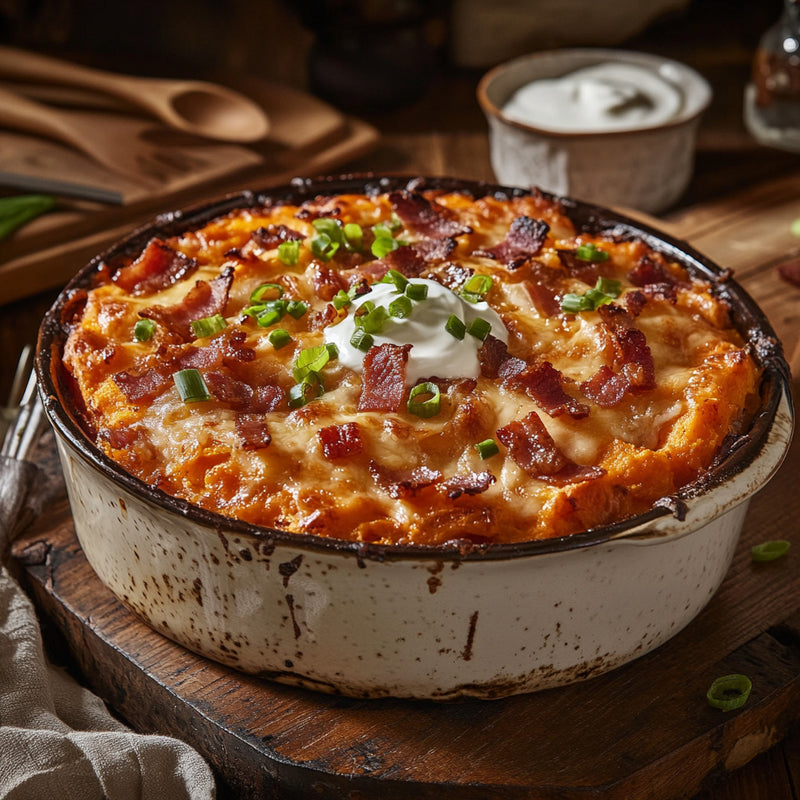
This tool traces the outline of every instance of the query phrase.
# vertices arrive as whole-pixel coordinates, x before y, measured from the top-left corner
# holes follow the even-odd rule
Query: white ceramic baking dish
[[[736,438],[702,480],[657,503],[648,514],[614,525],[559,539],[452,549],[361,544],[259,528],[178,501],[130,476],[101,453],[82,428],[59,357],[66,333],[62,318],[77,294],[90,283],[101,261],[112,265],[156,234],[174,234],[245,203],[303,199],[321,193],[405,186],[407,178],[356,177],[296,182],[261,194],[245,193],[208,205],[160,217],[86,265],[62,292],[41,326],[37,367],[46,412],[55,431],[80,545],[98,576],[125,604],[162,634],[192,650],[243,671],[299,686],[360,697],[494,698],[565,684],[600,674],[655,649],[688,624],[716,592],[730,565],[751,496],[771,478],[783,459],[792,436],[793,422],[787,365],[771,327],[751,298],[720,269],[684,244],[607,210],[564,200],[577,228],[639,237],[710,281],[731,304],[734,319],[765,369],[762,406],[749,433]],[[459,181],[428,178],[427,183],[475,194],[521,191]]]

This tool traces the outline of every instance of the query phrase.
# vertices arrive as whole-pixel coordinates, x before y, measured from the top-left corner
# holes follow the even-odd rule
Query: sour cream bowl
[[[676,202],[688,186],[694,167],[696,132],[701,116],[711,101],[712,91],[703,77],[686,65],[646,53],[600,48],[580,48],[534,53],[497,66],[484,75],[477,88],[477,97],[489,125],[492,167],[499,182],[508,185],[539,188],[585,201],[657,213]]]

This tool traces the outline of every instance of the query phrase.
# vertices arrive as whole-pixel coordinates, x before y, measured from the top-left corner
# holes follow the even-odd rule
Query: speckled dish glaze
[[[265,197],[298,201],[320,194],[406,187],[410,179],[361,176],[300,181],[262,193],[247,193],[156,219],[86,265],[62,292],[41,326],[36,366],[46,412],[55,431],[79,541],[96,574],[125,604],[159,632],[192,650],[248,673],[313,689],[359,697],[387,696],[431,699],[496,698],[570,683],[600,674],[653,650],[688,624],[716,592],[729,567],[751,496],[777,471],[791,439],[793,425],[787,365],[766,317],[733,280],[722,280],[722,271],[685,245],[602,208],[562,200],[578,229],[637,236],[713,283],[732,305],[734,318],[766,370],[762,406],[751,431],[740,438],[701,481],[657,503],[648,514],[617,524],[560,539],[457,549],[361,544],[259,528],[209,512],[168,496],[129,475],[103,455],[80,427],[60,360],[65,334],[60,319],[74,292],[89,284],[101,261],[111,264],[142,246],[153,234],[172,235],[243,204],[261,202]],[[447,179],[412,179],[418,183],[482,195],[522,191]]]
[[[477,88],[477,97],[489,125],[491,161],[496,179],[504,184],[527,187],[533,185],[560,194],[569,195],[586,201],[656,213],[675,203],[686,188],[693,174],[696,132],[701,116],[711,101],[711,89],[704,78],[686,65],[651,54],[605,48],[574,48],[539,52],[518,58],[495,67],[484,75]],[[554,132],[512,120],[501,109],[516,90],[534,80],[555,78],[579,69],[603,63],[627,64],[647,69],[676,87],[682,93],[683,103],[677,115],[665,123],[621,131],[596,132]]]

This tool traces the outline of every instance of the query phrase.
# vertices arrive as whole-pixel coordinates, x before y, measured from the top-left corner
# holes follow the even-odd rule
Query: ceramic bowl
[[[689,184],[694,168],[696,132],[702,114],[711,101],[711,89],[703,77],[684,64],[645,53],[604,48],[577,48],[540,52],[511,60],[488,71],[478,84],[477,97],[489,125],[491,163],[497,180],[506,185],[527,187],[535,186],[554,193],[608,206],[618,206],[651,213],[663,211],[678,200]],[[501,110],[517,90],[533,81],[560,77],[579,69],[605,63],[629,65],[645,69],[672,85],[681,94],[682,102],[676,115],[662,124],[610,132],[557,132],[517,122]]]
[[[322,193],[403,188],[407,179],[359,177],[297,182],[260,194],[247,193],[156,219],[86,265],[66,287],[42,323],[36,366],[45,410],[56,434],[79,543],[98,576],[126,605],[159,632],[194,651],[245,672],[304,687],[359,697],[389,696],[433,699],[494,698],[561,685],[598,675],[654,649],[688,624],[713,596],[731,563],[750,497],[773,475],[788,448],[793,426],[787,367],[773,332],[763,314],[733,280],[721,280],[721,270],[685,245],[595,205],[563,201],[578,230],[637,236],[714,284],[729,299],[736,324],[749,340],[765,371],[763,405],[752,426],[700,481],[658,502],[648,514],[607,527],[552,540],[464,547],[377,546],[254,527],[175,499],[136,479],[106,458],[80,426],[60,359],[66,331],[61,319],[75,293],[90,285],[101,261],[111,265],[137,250],[154,235],[173,235],[244,204],[283,199],[299,202]],[[427,184],[478,194],[522,191],[433,178]]]

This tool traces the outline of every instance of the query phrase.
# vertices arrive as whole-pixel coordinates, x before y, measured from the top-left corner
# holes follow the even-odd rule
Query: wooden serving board
[[[440,703],[387,700],[366,701],[323,695],[247,677],[189,652],[153,632],[130,613],[98,582],[75,541],[68,505],[60,492],[13,548],[20,574],[50,631],[62,639],[88,684],[136,729],[178,736],[196,747],[215,768],[222,798],[382,798],[457,798],[461,800],[675,799],[690,796],[781,740],[800,716],[800,497],[800,437],[796,437],[786,461],[774,479],[752,501],[740,544],[727,579],[707,607],[690,625],[657,650],[609,674],[570,686],[502,700]],[[800,289],[778,278],[776,265],[800,252],[789,226],[800,213],[800,185],[795,178],[734,199],[716,209],[696,208],[665,223],[734,272],[766,310],[796,364],[800,337]],[[708,706],[704,692],[715,677],[732,672],[747,673],[754,683],[750,700],[741,710],[724,713]],[[782,537],[793,543],[786,557],[765,565],[750,560],[751,545]]]

